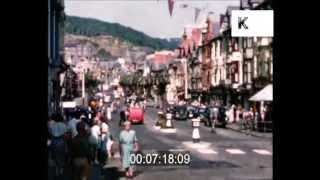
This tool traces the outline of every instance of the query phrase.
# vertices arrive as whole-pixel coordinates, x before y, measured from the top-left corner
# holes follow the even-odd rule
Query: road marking
[[[153,128],[157,130],[160,130],[161,127],[159,126],[154,126],[153,124]]]
[[[245,152],[239,149],[226,149],[227,152],[231,154],[247,154]]]
[[[211,144],[212,143],[204,142],[194,143],[191,141],[185,141],[187,142],[182,142],[182,144],[186,146],[191,148],[195,148],[200,149],[198,148],[202,149],[201,148],[203,149],[204,148],[208,148]]]
[[[211,149],[198,149],[198,152],[204,154],[219,154],[217,152]]]
[[[159,130],[163,133],[176,133],[176,128],[170,128],[166,129],[161,129]]]
[[[270,151],[262,149],[253,149],[252,151],[259,154],[264,155],[272,155],[272,153]]]
[[[182,152],[187,150],[184,149],[169,149],[169,151],[174,152]]]

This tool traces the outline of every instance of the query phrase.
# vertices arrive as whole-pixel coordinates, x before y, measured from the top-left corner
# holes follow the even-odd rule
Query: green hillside
[[[157,38],[153,38],[141,32],[128,27],[123,26],[117,23],[111,23],[98,20],[89,18],[85,18],[74,16],[67,16],[65,26],[66,33],[75,34],[75,35],[94,36],[105,34],[120,38],[121,40],[130,42],[135,45],[139,46],[143,46],[150,47],[154,49],[167,49],[171,50],[177,48],[178,44],[177,39],[170,41],[163,39]]]

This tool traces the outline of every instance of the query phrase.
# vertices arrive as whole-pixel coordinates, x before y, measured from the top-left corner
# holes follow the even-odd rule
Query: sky
[[[205,8],[199,16],[197,24],[206,17],[210,11],[214,13],[210,15],[213,21],[219,22],[219,15],[225,12],[227,6],[237,6],[240,4],[239,0],[175,0],[175,2],[172,17],[170,17],[167,0],[65,0],[65,11],[67,15],[93,18],[113,23],[115,22],[143,32],[149,36],[162,38],[181,37],[185,26],[190,24],[194,24],[194,8]],[[181,4],[187,4],[189,8],[181,8]]]

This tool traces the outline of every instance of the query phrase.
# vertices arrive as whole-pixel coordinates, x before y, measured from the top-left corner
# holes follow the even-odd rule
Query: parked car
[[[187,105],[175,105],[173,111],[173,119],[178,120],[187,120],[188,118],[188,112]]]
[[[140,107],[133,107],[129,108],[128,116],[128,120],[132,123],[136,123],[143,124],[144,122],[144,110],[143,108],[139,106]]]

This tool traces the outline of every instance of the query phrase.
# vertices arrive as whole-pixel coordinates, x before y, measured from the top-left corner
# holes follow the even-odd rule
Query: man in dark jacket
[[[86,128],[86,124],[83,122],[79,122],[77,125],[77,132],[78,132],[77,136],[73,139],[72,139],[70,151],[70,155],[72,163],[72,168],[74,179],[86,179],[88,178],[89,170],[89,161],[91,153],[90,149],[89,142],[88,134]]]

